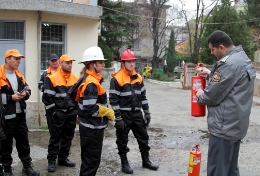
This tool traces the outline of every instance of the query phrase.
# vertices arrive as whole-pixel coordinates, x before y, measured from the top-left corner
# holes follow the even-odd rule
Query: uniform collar
[[[137,74],[136,70],[134,70],[132,71],[132,75],[130,75],[128,71],[127,71],[125,67],[123,67],[122,70],[126,75],[131,76],[137,75]]]
[[[101,82],[103,79],[103,77],[98,73],[88,70],[86,70],[86,74],[90,75],[94,77],[101,83]]]
[[[63,72],[62,69],[57,70],[60,72],[61,76],[65,78],[66,79],[68,79],[70,76],[72,72],[66,73]]]

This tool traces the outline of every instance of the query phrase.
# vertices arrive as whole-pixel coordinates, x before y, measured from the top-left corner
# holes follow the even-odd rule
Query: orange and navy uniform
[[[72,73],[66,74],[61,70],[63,69],[59,69],[58,71],[51,75],[46,78],[46,86],[43,95],[43,103],[45,104],[46,112],[47,113],[53,114],[55,112],[57,116],[68,116],[77,114],[77,105],[76,101],[71,99],[67,94],[68,89],[72,87],[77,81],[79,77]]]
[[[98,117],[99,108],[98,104],[100,105],[107,106],[107,95],[105,91],[105,90],[101,84],[103,82],[103,78],[100,74],[88,70],[84,73],[88,75],[87,76],[85,80],[79,87],[77,93],[76,99],[78,102],[78,117],[80,121],[81,125],[93,129],[102,129],[107,127],[108,122],[108,118],[106,117]]]
[[[50,71],[52,71],[52,67],[50,65],[47,70],[45,70],[42,74],[39,82],[38,83],[38,89],[42,92],[44,92],[45,87],[46,77],[51,76],[49,75],[54,74]],[[57,71],[61,68],[59,67],[58,67]]]
[[[16,118],[16,102],[12,100],[12,96],[14,93],[10,83],[7,78],[5,72],[4,63],[0,68],[0,95],[2,99],[2,103],[3,103],[5,109],[4,113],[4,117],[6,120]],[[24,101],[28,100],[31,94],[31,91],[29,87],[26,82],[24,77],[18,69],[17,69],[13,72],[15,72],[17,79],[18,87],[18,91],[20,91],[27,87],[26,94],[26,96],[22,99],[19,101],[21,109],[23,113],[26,113],[26,102]]]
[[[134,70],[130,76],[129,74],[125,68],[122,68],[121,70],[116,73],[113,74],[110,83],[110,89],[109,96],[110,104],[115,113],[116,118],[117,117],[121,116],[121,112],[119,111],[135,111],[143,109],[144,110],[149,110],[148,101],[146,97],[146,91],[145,86],[144,86],[142,77]]]

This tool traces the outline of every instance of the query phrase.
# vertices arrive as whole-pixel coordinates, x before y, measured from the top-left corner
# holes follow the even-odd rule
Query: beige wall
[[[39,69],[40,61],[38,50],[37,34],[37,30],[38,12],[28,11],[18,11],[0,10],[0,20],[21,20],[25,21],[25,28],[26,32],[25,37],[25,77],[27,82],[32,90],[32,94],[30,98],[27,102],[28,108],[27,112],[27,117],[30,121],[28,124],[29,128],[39,128],[46,125],[46,121],[42,122],[41,117],[45,117],[43,111],[44,111],[43,106],[41,102],[41,94],[38,90],[38,84],[40,71]],[[87,48],[92,46],[96,46],[98,41],[98,32],[99,20],[93,20],[84,18],[59,15],[42,12],[42,22],[48,22],[61,23],[66,24],[67,28],[66,39],[66,49],[67,53],[76,60],[73,65],[73,72],[78,75],[83,66],[83,65],[77,63],[81,61],[83,51]],[[37,109],[41,109],[40,116]]]
[[[77,17],[71,17],[53,14],[43,13],[42,14],[42,22],[51,22],[62,23],[67,25],[67,33],[66,40],[67,38],[66,47],[67,53],[71,56],[76,60],[73,66],[73,72],[78,75],[80,70],[83,66],[77,63],[81,61],[83,51],[87,48],[92,46],[97,45],[98,37],[98,32],[99,20],[93,20],[85,19]],[[37,94],[38,90],[37,85],[39,78],[37,74],[39,71],[38,63],[39,64],[37,45],[37,24],[38,16],[37,12],[15,11],[9,11],[1,10],[0,13],[1,19],[12,20],[24,20],[26,32],[25,37],[25,54],[26,58],[25,67],[25,76],[28,83],[33,92],[30,101],[36,102],[38,98]],[[8,13],[8,18],[2,18],[7,15],[5,14]]]
[[[42,21],[45,22],[57,22],[62,23],[67,25],[67,43],[66,41],[67,46],[66,48],[67,52],[70,56],[76,60],[73,65],[73,72],[78,75],[83,65],[77,63],[81,61],[82,55],[85,49],[92,46],[96,46],[98,43],[98,31],[99,21],[97,20],[90,20],[81,18],[73,17],[66,17],[58,15],[57,15],[49,14],[43,13],[42,16]]]
[[[37,18],[38,20],[37,12],[13,11],[2,10],[1,9],[0,14],[1,19],[12,20],[21,20],[25,21],[25,28],[26,32],[25,37],[25,76],[26,80],[30,87],[33,91],[30,100],[36,102],[37,100],[37,90],[35,90],[35,83],[38,79],[37,75],[38,71],[38,62],[37,57],[38,59],[37,44]],[[8,18],[6,18],[6,17],[8,13]]]

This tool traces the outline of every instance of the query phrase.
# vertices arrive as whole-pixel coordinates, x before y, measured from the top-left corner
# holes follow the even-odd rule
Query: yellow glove
[[[99,106],[99,110],[98,117],[102,117],[106,116],[109,120],[114,121],[115,117],[114,111],[111,109],[103,106],[97,105]]]

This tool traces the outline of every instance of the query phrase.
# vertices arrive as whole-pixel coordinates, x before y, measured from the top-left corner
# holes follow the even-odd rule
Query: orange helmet
[[[135,60],[136,59],[134,54],[131,50],[127,49],[123,52],[122,51],[121,57],[121,61],[130,60]]]

